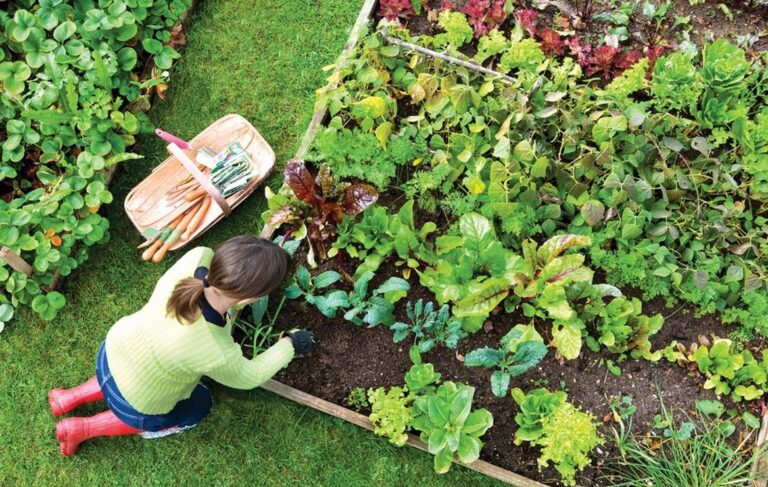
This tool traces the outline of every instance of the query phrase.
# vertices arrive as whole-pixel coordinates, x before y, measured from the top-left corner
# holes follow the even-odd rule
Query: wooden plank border
[[[373,432],[374,428],[366,416],[303,392],[274,380],[269,380],[260,387],[280,396],[298,403],[304,406],[309,407],[369,430]],[[546,487],[546,485],[532,480],[481,460],[476,461],[470,464],[461,464],[454,457],[454,462],[475,471],[506,483],[519,487]],[[413,434],[409,434],[407,444],[428,453],[428,447]]]
[[[373,17],[373,12],[378,4],[378,0],[366,0],[351,30],[348,38],[344,45],[342,50],[336,61],[336,67],[333,72],[332,77],[337,76],[340,71],[341,66],[349,56],[356,45],[360,37],[364,27],[366,27]],[[294,158],[301,159],[306,155],[321,124],[325,118],[328,110],[327,106],[324,102],[321,106],[317,107],[307,128]],[[260,234],[261,237],[271,239],[276,229],[270,225],[265,224]],[[338,78],[331,87],[338,86]]]

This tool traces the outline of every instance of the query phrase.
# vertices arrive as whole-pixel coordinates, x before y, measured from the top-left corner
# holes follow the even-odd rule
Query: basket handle
[[[222,210],[226,217],[231,213],[231,208],[221,193],[197,167],[189,158],[175,143],[168,144],[168,149],[200,184],[202,188],[206,190],[212,198]]]

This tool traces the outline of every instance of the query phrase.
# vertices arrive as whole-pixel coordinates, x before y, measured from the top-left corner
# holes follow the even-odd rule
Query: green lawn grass
[[[197,428],[180,436],[151,441],[132,437],[98,439],[85,444],[76,458],[61,458],[54,435],[54,422],[47,405],[46,392],[54,386],[73,386],[93,374],[95,353],[110,325],[120,317],[137,309],[149,295],[155,282],[180,254],[173,254],[158,266],[141,262],[136,246],[141,240],[123,213],[121,202],[129,191],[164,157],[164,142],[144,137],[139,150],[147,159],[125,165],[112,184],[116,202],[104,210],[112,223],[110,242],[91,251],[91,258],[60,287],[70,303],[54,322],[46,324],[22,309],[0,338],[0,485],[325,485],[329,486],[454,485],[497,485],[492,481],[459,466],[440,478],[432,472],[432,457],[407,447],[399,449],[366,431],[259,390],[242,392],[216,386],[213,414]],[[150,115],[157,125],[180,136],[190,137],[221,116],[234,111],[250,119],[272,145],[281,163],[291,156],[311,115],[315,89],[325,83],[321,67],[332,62],[341,49],[363,0],[281,0],[211,0],[200,3],[188,22],[188,43],[172,73],[172,83],[166,100],[157,104]],[[210,246],[237,234],[258,234],[264,201],[260,191],[198,242]],[[96,406],[83,408],[84,415],[99,411]]]

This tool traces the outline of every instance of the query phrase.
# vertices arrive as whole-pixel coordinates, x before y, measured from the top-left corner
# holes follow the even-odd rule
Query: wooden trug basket
[[[205,168],[205,174],[187,168],[196,168],[194,151],[184,151],[174,144],[169,144],[168,149],[171,154],[126,196],[124,205],[127,215],[138,231],[142,232],[148,228],[162,229],[194,204],[185,200],[170,203],[168,193],[192,174],[211,195],[212,201],[205,217],[195,232],[186,240],[178,240],[169,250],[175,250],[184,246],[202,234],[229,213],[249,196],[271,173],[275,166],[275,154],[271,147],[253,126],[242,116],[235,114],[229,114],[216,121],[188,142],[198,148],[205,146],[209,147],[218,153],[234,142],[238,142],[249,155],[258,175],[246,187],[224,199],[208,181],[210,170]]]

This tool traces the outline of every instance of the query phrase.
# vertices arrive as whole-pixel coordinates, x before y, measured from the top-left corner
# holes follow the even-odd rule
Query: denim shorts
[[[96,370],[98,382],[108,407],[120,420],[132,427],[145,431],[155,432],[174,427],[190,427],[196,425],[209,414],[212,406],[212,395],[206,386],[200,381],[193,391],[190,397],[177,403],[173,409],[167,413],[158,415],[150,415],[139,412],[128,403],[120,392],[110,371],[107,360],[104,343],[102,343],[98,352]]]

